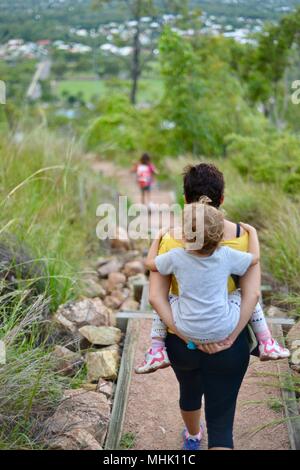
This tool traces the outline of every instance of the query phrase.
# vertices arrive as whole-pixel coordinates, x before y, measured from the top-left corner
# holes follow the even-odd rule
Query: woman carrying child
[[[212,165],[202,164],[188,169],[185,175],[185,194],[187,203],[191,204],[200,199],[204,191],[211,194],[210,205],[204,204],[204,228],[204,239],[202,248],[193,250],[188,244],[185,250],[181,241],[175,250],[166,250],[166,255],[156,258],[156,254],[163,252],[162,248],[165,238],[170,239],[170,235],[154,242],[149,254],[148,265],[154,271],[159,270],[165,277],[157,273],[151,274],[150,293],[150,301],[164,322],[154,324],[152,335],[152,345],[162,340],[159,351],[151,351],[152,358],[159,353],[166,357],[161,361],[161,367],[168,365],[165,359],[170,360],[180,385],[180,404],[183,418],[186,424],[184,435],[184,448],[194,450],[200,447],[201,434],[200,425],[200,412],[202,396],[205,395],[205,404],[209,443],[209,448],[233,449],[232,431],[237,395],[249,362],[249,344],[245,328],[258,300],[259,278],[259,247],[256,230],[249,226],[238,227],[239,231],[245,229],[241,239],[247,247],[233,246],[236,250],[227,247],[235,238],[231,235],[234,224],[223,220],[223,216],[216,208],[222,203],[224,186],[223,175]],[[258,304],[252,316],[259,327],[256,334],[260,342],[260,348],[266,355],[274,353],[274,359],[287,356],[289,352],[277,344],[272,338],[265,321],[262,311]],[[227,296],[227,281],[230,274],[243,276],[248,268],[252,289],[242,291],[242,299],[239,292],[231,288],[232,295]],[[170,274],[174,274],[179,284],[179,295],[170,298],[171,305],[163,296],[163,292],[170,284]],[[165,325],[170,328],[166,338],[166,356],[164,347]],[[186,341],[190,341],[190,346],[200,344],[196,350],[187,349]],[[157,369],[160,361],[157,356],[153,363]],[[200,208],[199,203],[190,207],[195,211]],[[206,354],[220,351],[214,355]],[[146,356],[146,364],[150,362]],[[223,246],[219,245],[223,239]]]

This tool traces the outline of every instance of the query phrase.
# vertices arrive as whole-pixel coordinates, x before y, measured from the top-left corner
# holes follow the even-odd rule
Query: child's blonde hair
[[[217,249],[224,235],[224,217],[221,211],[210,205],[211,201],[208,197],[204,196],[197,203],[187,204],[184,211],[183,230],[186,243],[186,248],[204,255],[210,255]]]

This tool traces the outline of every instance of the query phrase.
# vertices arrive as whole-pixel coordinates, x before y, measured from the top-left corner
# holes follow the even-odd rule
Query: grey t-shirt
[[[228,247],[219,247],[211,256],[201,257],[190,253],[181,248],[174,249],[156,257],[155,262],[158,271],[163,275],[175,274],[179,287],[179,300],[172,305],[174,320],[179,331],[190,338],[202,338],[213,341],[225,339],[235,328],[239,320],[239,309],[230,309],[228,302],[228,277],[232,274],[240,276],[244,275],[250,266],[253,258],[251,254],[232,249]]]

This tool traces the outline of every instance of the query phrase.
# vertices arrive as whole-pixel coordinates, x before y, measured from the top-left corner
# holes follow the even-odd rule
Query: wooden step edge
[[[294,391],[289,389],[292,389],[293,382],[291,370],[287,359],[283,360],[277,361],[277,367],[280,385],[281,385],[281,392],[283,403],[285,416],[287,419],[286,423],[291,447],[292,450],[300,450],[300,422],[299,405]],[[284,343],[284,337],[281,325],[272,325],[272,332],[275,338]]]
[[[115,393],[109,427],[104,448],[106,450],[118,450],[122,436],[130,389],[131,379],[133,370],[135,354],[139,336],[140,328],[140,323],[139,319],[135,317],[131,318],[127,317],[128,318],[124,345],[120,367],[118,375],[117,385]],[[147,283],[143,288],[140,309],[142,312],[147,308],[148,304],[149,288]]]

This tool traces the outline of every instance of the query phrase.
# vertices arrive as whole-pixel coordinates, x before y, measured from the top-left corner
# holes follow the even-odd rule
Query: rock
[[[291,357],[290,361],[292,365],[299,366],[300,364],[300,346],[299,348],[293,351]]]
[[[0,341],[0,365],[5,365],[6,363],[6,350],[5,343],[2,341]]]
[[[89,278],[84,280],[83,293],[86,297],[92,298],[99,297],[103,300],[107,294],[107,293],[104,287],[98,282],[93,278]]]
[[[108,279],[103,279],[100,281],[101,285],[106,292],[106,295],[105,296],[109,295],[108,294]]]
[[[48,449],[53,450],[103,450],[101,446],[95,438],[88,432],[84,429],[74,429],[73,431],[67,432],[62,436],[60,436],[54,439],[48,444]]]
[[[143,261],[137,260],[135,261],[130,261],[125,264],[124,269],[123,271],[126,276],[129,277],[139,274],[144,274],[145,272],[145,266]]]
[[[130,250],[131,246],[131,243],[127,232],[124,228],[119,226],[116,230],[116,238],[110,240],[110,245],[111,249],[119,251],[126,251]]]
[[[116,313],[110,308],[107,307],[109,312],[109,322],[110,326],[115,326],[116,328],[117,324]]]
[[[77,332],[78,328],[86,325],[103,326],[109,326],[109,315],[110,313],[107,308],[100,299],[86,299],[88,298],[75,302],[70,302],[64,305],[60,306],[54,318],[55,322],[62,327],[73,333]]]
[[[115,290],[122,289],[126,283],[127,279],[125,275],[123,273],[117,272],[113,272],[115,273],[110,273],[108,277],[108,281],[107,285],[108,287],[108,291],[111,292]]]
[[[125,301],[121,306],[121,310],[124,311],[135,311],[139,310],[139,302],[138,302],[133,299],[130,298],[126,300]]]
[[[140,251],[136,250],[131,250],[123,254],[123,258],[125,262],[131,261],[141,256],[141,255]]]
[[[298,321],[290,330],[287,335],[287,340],[289,347],[293,341],[296,340],[300,340],[300,321]]]
[[[88,373],[87,380],[91,382],[99,381],[100,378],[108,379],[113,381],[117,379],[118,370],[120,359],[119,351],[117,347],[113,346],[114,347],[105,348],[100,350],[96,352],[88,352],[85,358],[87,366]]]
[[[109,308],[114,309],[118,309],[120,306],[122,302],[117,298],[112,296],[107,296],[104,301],[105,305]]]
[[[67,390],[64,395],[63,400],[59,405],[53,416],[46,421],[46,434],[52,446],[58,438],[69,437],[71,432],[71,441],[74,442],[74,430],[79,432],[75,434],[80,442],[83,437],[88,438],[87,433],[92,436],[93,440],[89,440],[90,444],[95,445],[95,439],[101,447],[103,446],[108,427],[111,409],[109,401],[104,394],[91,391],[86,391],[82,389]],[[63,445],[68,445],[68,438]],[[79,431],[85,431],[83,435]],[[81,439],[77,436],[81,435]]]
[[[97,384],[93,383],[85,383],[81,385],[81,389],[82,388],[87,391],[95,391],[93,392],[97,391]]]
[[[91,344],[104,346],[108,346],[116,344],[120,342],[122,335],[122,333],[120,329],[113,327],[97,327],[88,325],[83,327],[79,329],[80,334],[86,338]]]
[[[140,285],[142,285],[147,284],[148,280],[146,275],[141,273],[133,276],[130,276],[127,281],[129,286]]]
[[[115,259],[115,257],[99,257],[98,259],[97,257],[96,263],[96,267],[99,268],[105,265],[111,261]]]
[[[300,365],[291,365],[291,369],[294,371],[299,373],[300,371]]]
[[[300,348],[300,339],[298,340],[296,340],[292,341],[290,348],[292,350],[294,350]]]
[[[121,306],[128,297],[129,293],[129,290],[124,290],[122,291],[114,290],[111,294],[111,295],[106,297],[104,301],[104,303],[108,308],[117,309]]]
[[[99,268],[98,269],[97,271],[100,278],[107,278],[109,275],[110,274],[114,272],[118,272],[122,269],[123,265],[123,263],[115,258],[104,265]]]
[[[96,384],[97,390],[97,392],[102,393],[109,399],[111,399],[113,395],[114,387],[113,383],[108,381],[106,381],[101,378],[100,379],[97,385]]]
[[[56,345],[54,350],[52,354],[55,359],[55,368],[60,374],[67,375],[74,375],[78,369],[79,369],[83,362],[83,360],[80,354],[71,351],[67,348],[59,345]]]
[[[282,310],[275,306],[271,306],[267,309],[266,313],[268,317],[275,318],[282,318],[286,316],[285,312],[282,311]]]

